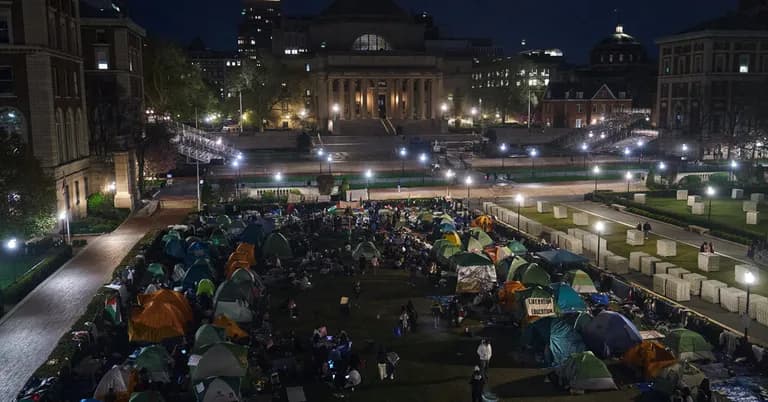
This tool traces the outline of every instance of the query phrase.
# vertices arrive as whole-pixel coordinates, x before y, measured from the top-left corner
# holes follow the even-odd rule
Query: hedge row
[[[3,303],[14,304],[19,302],[28,294],[52,274],[58,270],[62,265],[72,257],[72,248],[69,246],[63,246],[55,254],[44,259],[35,269],[31,270],[19,277],[10,285],[4,291]]]
[[[102,287],[97,292],[89,303],[84,313],[69,330],[62,336],[44,364],[37,369],[33,376],[42,378],[56,376],[60,376],[64,369],[69,369],[77,364],[82,356],[78,356],[77,344],[72,339],[71,332],[85,330],[85,323],[97,321],[102,315],[106,298],[112,292]],[[161,232],[156,230],[148,233],[134,246],[113,272],[112,278],[118,278],[127,265],[132,265],[138,270],[136,274],[139,278],[145,267],[142,258],[137,258],[145,249],[156,246],[161,240]]]

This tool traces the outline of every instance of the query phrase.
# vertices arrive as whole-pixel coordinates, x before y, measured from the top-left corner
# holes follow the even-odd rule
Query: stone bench
[[[626,244],[633,246],[643,246],[645,237],[643,232],[633,229],[631,229],[626,231]]]
[[[693,204],[691,212],[694,215],[704,215],[705,213],[705,204],[702,202],[698,202]]]
[[[707,277],[703,275],[695,273],[689,273],[687,274],[683,274],[683,279],[690,283],[690,287],[691,295],[697,296],[701,294],[701,283],[707,279]]]
[[[755,201],[743,201],[742,204],[742,211],[745,212],[753,212],[757,211],[757,204],[759,204]]]
[[[632,270],[636,271],[640,271],[641,267],[641,258],[651,256],[647,253],[643,252],[630,252],[629,263],[629,268]]]
[[[687,206],[692,208],[695,203],[700,203],[702,199],[701,196],[695,195],[693,196],[688,196],[687,199]]]
[[[676,256],[676,245],[677,243],[673,240],[663,239],[659,239],[661,240],[657,240],[657,255],[664,257],[669,257]]]
[[[573,215],[573,223],[578,226],[588,226],[589,224],[589,216],[587,213],[581,212],[574,212]]]
[[[698,269],[707,272],[714,272],[719,271],[720,260],[720,256],[716,254],[712,253],[698,253]]]
[[[655,273],[658,274],[664,274],[668,273],[669,269],[678,268],[674,264],[667,262],[657,262],[656,264]]]
[[[695,225],[688,225],[686,228],[687,231],[692,232],[699,233],[697,234],[703,235],[709,232],[710,230],[711,229]]]
[[[537,201],[537,212],[540,213],[545,213],[549,212],[553,209],[552,208],[549,202],[545,201]]]
[[[648,276],[652,276],[655,272],[655,264],[662,261],[661,259],[653,256],[645,256],[640,258],[641,262],[641,273],[642,273]]]
[[[747,212],[746,215],[746,224],[749,225],[757,225],[759,221],[759,212],[755,211],[751,212]]]
[[[627,274],[629,271],[629,262],[627,258],[620,256],[615,255],[611,255],[605,259],[606,263],[605,266],[608,271],[617,274]]]
[[[624,212],[625,211],[627,207],[625,205],[617,204],[611,204],[611,208],[612,208],[617,211],[622,212]]]
[[[554,206],[553,209],[553,214],[555,219],[566,219],[568,216],[568,211],[566,207],[562,206]]]
[[[677,190],[676,193],[676,200],[679,201],[686,201],[688,197],[688,190]]]
[[[677,277],[682,278],[684,274],[688,274],[691,272],[686,269],[677,267],[673,268],[668,268],[667,273],[675,277]]]

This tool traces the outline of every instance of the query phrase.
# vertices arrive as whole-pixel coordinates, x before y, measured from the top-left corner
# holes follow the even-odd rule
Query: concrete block
[[[547,201],[537,201],[537,212],[540,213],[546,213],[551,211],[552,209],[551,204]]]
[[[725,309],[730,312],[738,312],[739,308],[739,298],[746,298],[746,292],[742,290],[737,288],[730,288],[726,288],[720,289],[720,305]]]
[[[720,290],[727,287],[727,284],[716,280],[705,280],[701,282],[701,298],[709,303],[718,304],[720,303]]]
[[[676,245],[677,243],[673,240],[665,239],[657,240],[657,255],[664,257],[676,256]]]
[[[589,216],[587,213],[579,212],[574,212],[573,215],[573,223],[578,226],[588,226],[589,224]]]
[[[572,235],[583,242],[585,241],[585,237],[586,237],[591,234],[589,232],[581,229],[575,228]]]
[[[644,193],[635,193],[633,198],[634,202],[641,204],[646,204],[646,194]]]
[[[696,202],[698,203],[693,204],[692,210],[692,214],[695,215],[704,215],[705,211],[705,207],[704,203],[700,202]]]
[[[742,206],[742,211],[745,212],[756,212],[757,210],[757,202],[755,201],[743,201]]]
[[[670,278],[671,280],[672,276],[665,274],[654,274],[653,277],[653,291],[659,294],[664,295],[666,291],[666,283]]]
[[[756,202],[760,203],[765,201],[765,195],[762,193],[752,193],[750,196],[750,200]]]
[[[714,272],[719,271],[720,260],[720,256],[716,254],[712,253],[698,253],[698,269],[707,272]]]
[[[668,262],[657,262],[656,264],[655,273],[658,274],[664,274],[668,273],[669,269],[675,268],[677,267],[673,264]]]
[[[760,304],[768,303],[768,298],[764,296],[758,295],[751,293],[749,303],[749,317],[752,319],[756,319],[757,305]],[[744,298],[739,298],[739,314],[746,314],[746,297],[742,297]]]
[[[627,274],[629,271],[629,262],[627,258],[615,255],[607,256],[605,266],[608,271],[617,274]]]
[[[739,264],[734,266],[734,279],[737,283],[742,284],[746,284],[745,276],[747,272],[751,272],[755,280],[755,284],[759,282],[760,270],[756,267],[751,265],[743,264]]]
[[[680,278],[673,277],[667,280],[666,283],[665,296],[675,301],[679,302],[686,301],[690,301],[691,294],[690,293],[690,283]]]
[[[690,283],[690,287],[691,295],[701,295],[701,283],[707,279],[707,277],[703,275],[695,273],[689,273],[687,274],[683,274],[683,279]]]
[[[732,188],[731,197],[732,199],[737,200],[742,199],[744,196],[744,190],[742,189],[738,189],[734,188],[733,190]]]
[[[637,251],[639,252],[630,252],[629,263],[629,268],[632,270],[636,271],[640,271],[641,267],[641,258],[649,256],[650,255],[646,253]]]
[[[567,236],[567,234],[563,232],[559,231],[552,231],[554,232],[550,232],[550,243],[553,244],[560,246],[561,240],[561,236]]]
[[[553,209],[553,214],[555,219],[566,219],[568,216],[568,211],[566,207],[562,206],[554,206]]]
[[[746,215],[746,224],[749,225],[757,225],[759,221],[759,212],[755,211],[753,212],[747,212]]]
[[[686,201],[688,197],[688,190],[677,190],[676,193],[676,200],[679,201]]]
[[[684,274],[689,274],[690,272],[689,270],[682,268],[677,267],[673,268],[668,268],[667,273],[675,277],[682,278]]]
[[[641,273],[642,273],[648,276],[652,276],[655,272],[655,263],[663,261],[657,257],[649,256],[641,257]]]
[[[626,244],[633,246],[640,246],[644,245],[644,232],[632,229],[631,229],[626,231]]]
[[[692,207],[695,203],[697,203],[701,202],[701,196],[695,195],[693,196],[688,196],[687,199],[687,205],[688,207]]]
[[[564,246],[567,250],[575,254],[582,255],[584,251],[583,250],[583,245],[582,241],[572,236],[567,236]]]
[[[583,245],[586,250],[594,254],[597,253],[598,247],[598,236],[594,234],[586,234],[583,238]],[[600,237],[600,252],[601,254],[607,251],[607,239]]]

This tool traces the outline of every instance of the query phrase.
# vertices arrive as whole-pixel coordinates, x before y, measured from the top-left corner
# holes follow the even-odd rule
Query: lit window
[[[306,89],[305,93],[306,95],[307,96],[311,96],[311,91],[310,89]]]
[[[0,96],[9,96],[14,94],[14,83],[13,70],[11,66],[0,66]]]
[[[255,45],[256,43],[257,42],[253,39],[251,39],[250,43],[251,45]]]
[[[378,35],[372,34],[364,34],[356,39],[353,43],[352,50],[359,51],[388,51],[392,50],[391,45],[385,39]]]
[[[306,63],[305,66],[305,70],[306,72],[310,72],[311,70],[311,65],[308,63]]]
[[[739,73],[749,73],[750,56],[745,54],[741,54],[743,55],[739,55]]]
[[[95,48],[95,58],[97,69],[102,70],[108,70],[109,68],[108,49],[103,47],[99,48]]]

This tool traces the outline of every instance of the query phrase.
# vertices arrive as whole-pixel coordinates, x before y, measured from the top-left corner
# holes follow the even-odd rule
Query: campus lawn
[[[4,255],[0,257],[0,290],[3,290],[16,280],[20,276],[29,270],[34,266],[45,259],[49,255],[45,254],[43,255],[30,256],[20,255]]]
[[[590,401],[631,401],[638,393],[634,390],[592,393],[573,397],[544,381],[545,369],[531,367],[529,361],[517,354],[520,332],[511,328],[483,328],[482,323],[470,320],[466,321],[476,335],[472,338],[462,335],[462,329],[449,329],[444,326],[437,330],[432,327],[428,295],[452,295],[453,285],[440,289],[429,287],[420,276],[416,287],[408,286],[408,275],[402,271],[380,269],[378,273],[353,278],[315,275],[312,289],[302,293],[296,298],[300,311],[299,318],[294,320],[287,317],[287,312],[279,308],[288,297],[285,291],[272,295],[274,327],[284,331],[294,330],[298,338],[310,338],[313,328],[322,324],[327,325],[330,334],[336,334],[343,329],[351,336],[354,349],[366,363],[366,368],[362,370],[363,384],[346,401],[385,402],[465,401],[470,399],[469,377],[476,362],[476,349],[481,335],[492,339],[493,351],[490,373],[490,389],[504,401],[544,401],[557,400]],[[376,363],[376,349],[381,343],[400,355],[401,360],[397,368],[395,381],[382,383],[378,379]],[[400,308],[412,299],[419,314],[419,330],[398,339],[393,334]],[[353,283],[361,280],[362,297],[348,318],[340,313],[339,302],[341,296],[351,296]],[[308,399],[314,401],[335,401],[331,389],[324,382],[304,386]]]
[[[723,198],[712,199],[711,218],[712,222],[719,224],[734,227],[746,231],[750,231],[762,235],[768,226],[768,205],[761,203],[758,205],[759,217],[759,221],[757,225],[746,225],[746,213],[742,211],[742,206],[743,200],[735,200]],[[662,198],[648,197],[646,201],[647,206],[682,215],[691,215],[691,208],[687,206],[687,201],[678,201],[673,198]],[[709,208],[709,200],[703,197],[705,208],[704,215],[698,218],[707,219]]]
[[[553,213],[538,213],[535,207],[520,209],[523,215],[539,222],[553,229],[565,232],[570,228],[578,228],[594,233],[594,225],[598,220],[602,220],[606,225],[605,234],[601,237],[607,240],[607,249],[617,255],[628,257],[631,251],[642,251],[654,256],[656,255],[656,241],[665,238],[652,234],[643,246],[631,246],[626,243],[626,230],[631,229],[627,226],[616,222],[598,218],[597,216],[588,213],[590,226],[577,226],[573,224],[572,215],[575,210],[568,207],[568,219],[554,219]],[[720,261],[720,272],[705,272],[698,270],[698,248],[677,242],[677,257],[660,257],[664,262],[668,262],[694,273],[702,274],[710,279],[714,279],[726,283],[730,286],[745,289],[743,285],[736,283],[734,276],[734,266],[740,263],[732,259],[721,256]],[[752,287],[752,293],[768,296],[768,283],[762,281]]]

